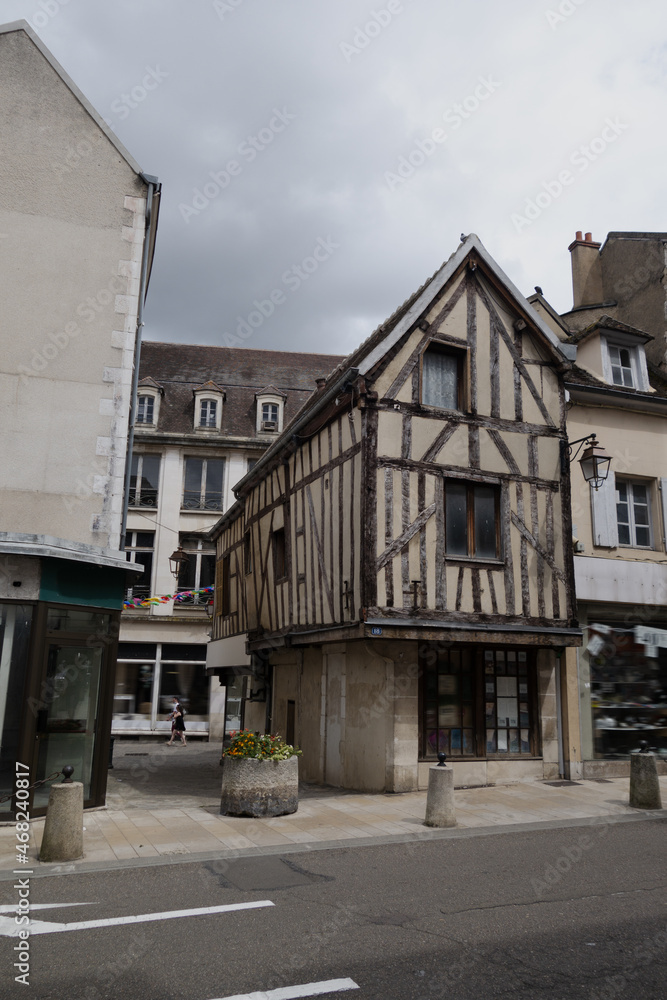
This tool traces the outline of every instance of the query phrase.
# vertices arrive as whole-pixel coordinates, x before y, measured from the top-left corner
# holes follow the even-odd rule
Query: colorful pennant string
[[[123,601],[123,609],[127,609],[149,607],[152,605],[169,603],[169,601],[182,602],[201,594],[212,594],[214,590],[213,585],[199,590],[182,591],[175,594],[169,594],[144,598],[139,598]]]

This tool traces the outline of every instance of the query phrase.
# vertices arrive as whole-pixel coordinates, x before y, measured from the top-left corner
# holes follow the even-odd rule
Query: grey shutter
[[[662,532],[663,547],[667,548],[667,478],[661,478],[659,481],[662,513],[662,523],[663,527]]]
[[[616,504],[616,490],[614,473],[610,471],[607,479],[597,491],[590,487],[591,496],[593,523],[593,545],[613,548],[618,546],[618,528]]]

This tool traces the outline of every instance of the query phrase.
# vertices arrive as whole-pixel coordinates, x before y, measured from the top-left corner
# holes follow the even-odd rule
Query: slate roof
[[[574,364],[565,377],[565,384],[605,390],[611,393],[618,392],[629,395],[635,395],[639,397],[645,397],[650,400],[656,398],[667,399],[667,378],[660,369],[647,359],[649,382],[654,392],[647,393],[637,389],[612,385],[594,375],[588,371]]]
[[[609,330],[629,334],[634,336],[647,342],[654,339],[653,336],[645,332],[606,315],[602,315],[599,319],[582,330],[572,334],[566,339],[567,343],[577,344],[591,336],[595,333],[602,330]]]
[[[153,378],[165,389],[160,408],[158,433],[193,434],[194,410],[193,390],[212,380],[224,389],[226,397],[223,407],[220,437],[252,438],[256,436],[256,394],[269,384],[286,394],[284,420],[285,426],[316,390],[316,378],[328,375],[342,360],[341,356],[330,355],[144,341],[141,348],[140,379]],[[141,428],[141,433],[150,433]]]

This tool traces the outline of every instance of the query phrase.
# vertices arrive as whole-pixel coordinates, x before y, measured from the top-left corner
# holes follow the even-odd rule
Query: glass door
[[[84,783],[84,801],[90,799],[98,715],[103,648],[64,642],[47,642],[46,672],[37,709],[36,732],[37,753],[36,780],[40,780],[70,764],[74,769],[73,779]],[[33,804],[34,810],[43,808],[48,804],[49,784],[35,790]]]

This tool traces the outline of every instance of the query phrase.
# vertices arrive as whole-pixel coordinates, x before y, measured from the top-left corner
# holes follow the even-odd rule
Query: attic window
[[[217,415],[217,400],[213,399],[202,399],[200,402],[200,409],[199,426],[206,428],[215,428]]]
[[[153,425],[154,421],[154,397],[151,395],[139,395],[138,400],[136,423],[147,424]]]
[[[421,388],[421,400],[423,405],[436,407],[441,409],[458,410],[462,409],[462,393],[464,352],[444,349],[438,345],[430,344],[422,357]]]
[[[221,431],[223,403],[225,397],[224,389],[213,382],[209,381],[193,391],[194,397],[194,430],[202,432]]]
[[[269,386],[256,394],[256,433],[261,434],[276,434],[282,432],[285,396],[283,392],[273,386]]]
[[[635,352],[632,348],[619,346],[609,344],[609,357],[611,366],[612,378],[614,385],[633,388],[635,385],[633,358]]]

